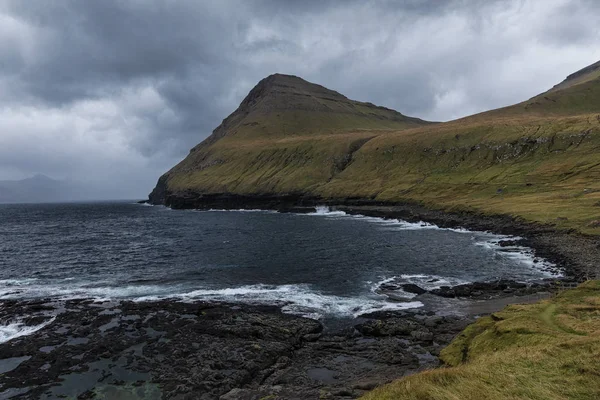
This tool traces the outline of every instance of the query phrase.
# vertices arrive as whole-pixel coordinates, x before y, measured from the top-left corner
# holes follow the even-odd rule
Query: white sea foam
[[[317,216],[326,216],[330,217],[341,216],[349,216],[348,214],[342,211],[333,211],[327,206],[316,206],[315,208],[315,212],[313,213],[302,214],[300,215]]]
[[[255,209],[209,209],[207,210],[194,210],[192,211],[209,212],[238,212],[257,213],[270,213],[268,214],[279,213],[275,210]]]
[[[323,294],[312,290],[306,285],[281,285],[277,286],[261,285],[250,285],[233,288],[217,289],[204,289],[196,290],[175,296],[185,301],[195,301],[199,300],[223,302],[241,302],[249,304],[276,304],[282,306],[282,312],[319,319],[324,316],[353,317],[370,312],[384,310],[397,310],[420,307],[424,304],[417,301],[409,302],[389,302],[383,296],[363,297],[345,297]],[[137,301],[145,301],[160,300],[161,296],[138,297]]]
[[[23,286],[31,284],[33,282],[37,281],[37,278],[26,278],[22,279],[8,279],[0,280],[0,285],[7,286]]]
[[[26,336],[31,334],[43,328],[53,322],[55,318],[53,318],[43,323],[38,325],[28,326],[22,323],[24,322],[18,320],[14,322],[9,323],[5,325],[0,325],[0,344],[22,336]]]
[[[439,288],[442,286],[454,286],[462,284],[469,283],[469,281],[462,279],[454,277],[448,277],[444,276],[434,275],[412,274],[414,275],[400,275],[400,278],[407,283],[415,284],[427,290],[431,290]]]
[[[136,301],[155,301],[163,299],[173,299],[183,301],[207,301],[270,305],[280,305],[283,312],[319,319],[326,316],[348,317],[359,315],[379,310],[396,310],[421,307],[423,303],[417,302],[389,302],[386,297],[373,294],[368,294],[364,296],[348,297],[325,294],[313,290],[307,285],[249,285],[231,288],[215,289],[198,289],[194,290],[180,286],[156,285],[144,285],[112,286],[89,287],[74,285],[32,285],[19,292],[6,290],[0,286],[0,299],[30,297],[51,297],[62,300],[89,298],[99,301],[106,301],[120,299],[130,299]]]
[[[89,298],[100,300],[119,298],[127,298],[157,294],[162,294],[172,292],[174,288],[169,286],[149,285],[140,285],[118,286],[106,282],[103,286],[89,287],[89,283],[72,283],[72,279],[68,278],[60,281],[64,282],[35,284],[33,279],[26,284],[16,285],[11,284],[7,285],[0,281],[0,299],[39,298],[54,298],[62,300],[67,300]]]
[[[378,217],[367,216],[359,214],[349,214],[343,211],[336,210],[332,210],[327,206],[315,206],[315,213],[301,214],[299,215],[318,216],[323,216],[331,218],[340,218],[357,219],[368,222],[375,223],[394,230],[417,230],[424,229],[449,230],[459,232],[469,232],[469,231],[462,229],[441,228],[436,225],[422,221],[412,223],[403,220],[395,219],[389,219]]]
[[[533,249],[522,246],[500,246],[500,242],[503,240],[518,240],[522,238],[518,237],[514,237],[502,235],[490,235],[490,239],[483,241],[475,242],[475,245],[482,247],[490,251],[494,252],[497,256],[506,258],[525,266],[547,277],[559,277],[563,275],[555,270],[555,264],[535,256]]]
[[[426,290],[431,290],[440,288],[442,286],[454,286],[462,284],[469,283],[469,281],[453,277],[446,277],[437,275],[415,274],[404,274],[396,276],[388,277],[371,284],[371,291],[374,293],[380,293],[382,284],[383,285],[392,283],[396,285],[409,284],[414,284]],[[411,298],[416,297],[416,294],[403,291],[401,288],[392,290],[394,293],[402,297]]]

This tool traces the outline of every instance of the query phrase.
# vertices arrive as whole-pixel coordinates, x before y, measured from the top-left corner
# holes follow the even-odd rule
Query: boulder
[[[416,330],[411,332],[411,334],[410,334],[412,338],[418,341],[427,342],[431,342],[433,339],[433,333],[428,330],[422,329],[418,330]]]
[[[419,295],[422,294],[427,293],[427,290],[426,290],[415,284],[413,284],[407,283],[409,284],[404,284],[401,286],[403,291]]]

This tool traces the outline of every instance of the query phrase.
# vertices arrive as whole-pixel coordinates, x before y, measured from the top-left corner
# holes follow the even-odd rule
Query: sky
[[[100,0],[0,0],[0,179],[20,179],[41,173],[54,178],[87,182],[109,198],[146,198],[159,176],[186,156],[190,148],[205,139],[238,104],[259,80],[275,72],[296,75],[339,92],[354,100],[367,101],[427,120],[444,121],[523,101],[552,87],[574,71],[600,60],[600,0],[433,0],[429,1],[289,0]]]

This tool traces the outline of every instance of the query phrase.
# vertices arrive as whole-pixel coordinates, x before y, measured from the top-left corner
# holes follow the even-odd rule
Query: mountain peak
[[[204,142],[193,148],[192,153],[200,147],[211,144],[225,136],[252,137],[267,137],[314,133],[324,133],[352,129],[402,129],[424,125],[429,122],[416,118],[408,117],[396,111],[369,103],[354,101],[335,91],[314,83],[309,82],[297,76],[275,73],[264,78],[248,93],[237,109],[222,122]]]
[[[264,78],[252,89],[240,105],[240,108],[251,107],[266,98],[271,98],[275,101],[269,102],[269,107],[282,108],[280,107],[290,108],[297,107],[304,108],[310,100],[317,98],[322,98],[336,100],[348,99],[339,93],[324,87],[320,85],[309,82],[297,76],[275,73]],[[289,102],[293,99],[297,101]]]

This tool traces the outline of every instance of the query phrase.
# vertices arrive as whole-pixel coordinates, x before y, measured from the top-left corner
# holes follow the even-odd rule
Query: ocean
[[[393,301],[376,290],[381,284],[391,280],[416,284],[426,289],[475,281],[485,281],[504,278],[520,281],[531,281],[552,276],[548,269],[552,265],[542,260],[535,260],[531,250],[523,247],[502,247],[497,243],[506,237],[490,233],[438,228],[434,225],[351,215],[321,207],[308,214],[279,213],[271,211],[249,210],[228,211],[222,210],[199,211],[177,210],[128,202],[15,205],[0,205],[0,299],[28,299],[43,298],[64,299],[83,298],[146,301],[170,298],[186,301],[203,300],[280,305],[284,312],[316,318],[331,317],[350,317],[373,311],[416,308],[423,304],[405,292],[406,301]]]

